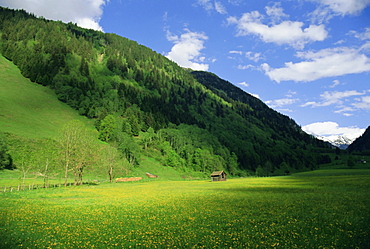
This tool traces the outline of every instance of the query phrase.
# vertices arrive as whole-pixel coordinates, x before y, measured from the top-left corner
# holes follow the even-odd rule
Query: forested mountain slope
[[[304,132],[301,129],[296,123],[296,122],[287,116],[283,115],[268,107],[267,105],[257,98],[245,92],[231,83],[220,78],[216,75],[208,72],[198,71],[193,71],[192,73],[199,82],[227,101],[233,104],[234,109],[244,118],[259,126],[265,125],[263,126],[270,128],[274,137],[281,139],[284,137],[288,137],[291,139],[299,141],[304,141],[308,143],[317,142],[317,146],[322,146],[321,140],[316,140],[309,136]]]
[[[96,126],[101,135],[99,139],[118,146],[126,146],[123,151],[129,154],[130,148],[122,137],[132,136],[147,137],[149,143],[142,143],[145,149],[151,146],[161,151],[167,158],[166,164],[173,167],[189,167],[196,170],[209,171],[216,169],[225,169],[232,173],[236,172],[235,160],[241,170],[255,170],[259,165],[269,173],[283,166],[298,169],[315,168],[321,159],[317,152],[319,147],[325,148],[324,144],[303,132],[291,119],[272,110],[260,101],[214,75],[203,72],[192,72],[179,66],[165,57],[131,40],[112,34],[83,29],[71,23],[66,24],[38,18],[23,11],[16,11],[0,8],[1,53],[18,66],[24,76],[29,78],[33,81],[49,87],[54,90],[60,100],[77,110],[80,114],[96,120]],[[161,142],[154,143],[154,137]]]
[[[347,149],[348,151],[352,153],[353,152],[361,153],[370,155],[370,125],[365,131],[363,135],[362,135],[358,138],[351,144],[349,146]]]

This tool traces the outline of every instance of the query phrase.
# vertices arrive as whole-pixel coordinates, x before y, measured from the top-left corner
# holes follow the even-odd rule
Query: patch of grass
[[[370,220],[370,170],[357,171],[353,170],[341,171],[318,171],[314,174],[298,174],[281,177],[232,179],[225,182],[195,181],[161,181],[139,182],[128,184],[104,184],[97,186],[88,186],[7,193],[1,193],[0,206],[0,231],[2,235],[3,248],[174,248],[365,248],[370,247],[370,229],[368,225]]]
[[[65,123],[75,119],[79,119],[91,127],[92,123],[86,118],[78,115],[76,111],[58,100],[54,92],[48,88],[32,82],[22,76],[18,68],[11,62],[0,56],[0,132],[6,132],[29,138],[55,138],[58,133]]]

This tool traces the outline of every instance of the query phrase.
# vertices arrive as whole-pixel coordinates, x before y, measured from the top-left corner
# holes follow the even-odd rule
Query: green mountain
[[[351,144],[349,146],[347,149],[351,154],[352,152],[366,154],[370,155],[370,126],[365,130],[364,134],[359,137]]]
[[[194,72],[180,67],[175,63],[148,48],[128,39],[112,34],[107,34],[96,31],[83,29],[71,23],[67,24],[38,18],[23,11],[16,11],[0,8],[1,54],[18,66],[23,75],[31,80],[52,89],[60,100],[75,109],[80,114],[94,120],[100,139],[117,147],[128,158],[134,154],[135,146],[128,137],[139,139],[140,149],[154,153],[159,152],[165,158],[163,163],[168,166],[207,172],[217,169],[223,169],[232,174],[246,170],[255,171],[262,168],[266,175],[279,171],[314,169],[322,160],[318,152],[327,148],[324,143],[303,132],[293,120],[267,107],[264,103],[214,75],[206,72]]]

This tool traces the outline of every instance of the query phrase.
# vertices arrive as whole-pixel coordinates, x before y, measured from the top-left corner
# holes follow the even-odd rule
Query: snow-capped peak
[[[335,146],[340,148],[341,149],[345,149],[356,139],[351,139],[345,136],[341,135],[333,135],[329,136],[318,136],[316,137],[322,140],[330,143]]]

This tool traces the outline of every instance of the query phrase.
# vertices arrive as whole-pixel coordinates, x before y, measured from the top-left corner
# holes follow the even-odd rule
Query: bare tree
[[[90,130],[80,121],[74,120],[66,124],[59,139],[62,155],[62,162],[63,162],[65,185],[67,185],[69,171],[73,171],[75,179],[74,184],[77,185],[81,185],[84,171],[85,168],[92,165],[93,163],[97,161],[98,150],[97,141],[97,133]]]

